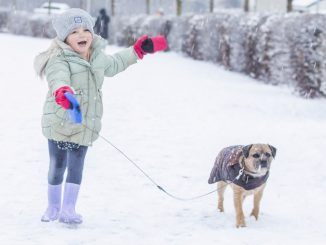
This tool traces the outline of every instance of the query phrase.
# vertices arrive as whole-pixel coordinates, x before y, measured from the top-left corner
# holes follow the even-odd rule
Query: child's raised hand
[[[142,59],[144,55],[145,55],[148,53],[153,53],[158,51],[162,51],[166,49],[167,47],[167,41],[165,37],[160,35],[161,36],[157,36],[149,38],[148,37],[147,35],[144,35],[138,39],[134,45],[134,49],[140,59]]]

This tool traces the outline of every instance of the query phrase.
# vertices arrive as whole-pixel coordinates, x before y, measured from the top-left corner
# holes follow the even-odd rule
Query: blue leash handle
[[[65,92],[64,94],[67,99],[68,99],[71,104],[72,108],[69,108],[67,111],[70,119],[73,123],[77,123],[78,124],[82,123],[82,114],[81,112],[79,103],[74,96],[74,95],[69,92]]]

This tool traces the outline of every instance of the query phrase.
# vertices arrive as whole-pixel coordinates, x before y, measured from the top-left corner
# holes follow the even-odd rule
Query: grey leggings
[[[48,183],[52,185],[58,185],[63,182],[63,178],[66,168],[68,169],[67,175],[66,182],[70,183],[79,184],[81,183],[85,157],[88,147],[86,146],[80,146],[75,149],[65,150],[59,149],[57,143],[51,140],[48,140],[49,153],[50,159],[50,165],[48,175]]]

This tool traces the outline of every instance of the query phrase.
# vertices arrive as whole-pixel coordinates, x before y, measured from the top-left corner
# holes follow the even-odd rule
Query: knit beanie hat
[[[69,34],[71,34],[74,29],[81,27],[87,29],[91,32],[92,35],[94,35],[94,31],[93,29],[94,23],[95,25],[93,18],[90,16],[91,15],[82,9],[76,8],[71,8],[61,14],[57,15],[52,21],[53,26],[57,34],[58,39],[62,41],[66,41],[65,40]]]

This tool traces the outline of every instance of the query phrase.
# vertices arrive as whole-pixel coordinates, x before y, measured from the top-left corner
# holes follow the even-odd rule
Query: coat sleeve
[[[45,71],[46,78],[48,82],[49,89],[52,95],[58,88],[65,86],[70,86],[70,81],[71,73],[69,67],[68,61],[64,61],[58,57],[52,57],[48,62],[46,66]]]
[[[106,63],[104,75],[108,77],[111,77],[123,71],[131,65],[136,63],[139,58],[138,57],[133,48],[134,47],[130,47],[128,48],[123,50],[113,55],[107,55],[106,58]]]

